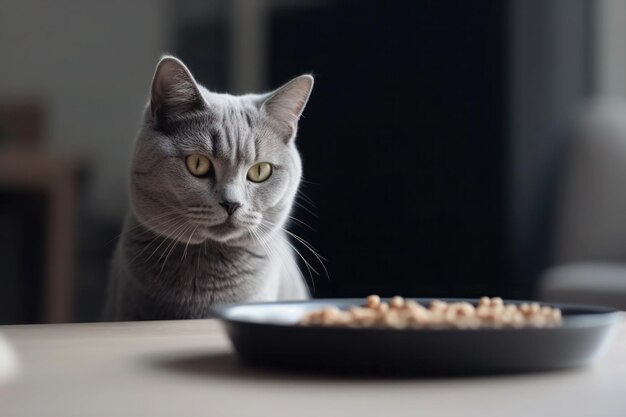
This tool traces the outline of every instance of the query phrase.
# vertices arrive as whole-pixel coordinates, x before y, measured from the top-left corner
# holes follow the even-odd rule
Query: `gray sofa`
[[[544,272],[539,281],[538,296],[543,301],[588,303],[607,305],[626,310],[626,100],[602,99],[596,101],[583,112],[577,122],[563,167],[557,199],[554,227],[553,266]]]

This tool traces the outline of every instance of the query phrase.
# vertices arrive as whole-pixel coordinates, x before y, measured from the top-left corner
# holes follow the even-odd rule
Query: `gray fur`
[[[270,94],[237,96],[213,93],[196,83],[183,63],[172,57],[164,57],[159,63],[153,80],[150,105],[146,108],[142,128],[136,141],[130,179],[131,207],[113,258],[104,316],[106,320],[176,319],[206,317],[215,303],[308,298],[308,292],[283,229],[291,209],[301,179],[301,161],[294,142],[298,119],[308,99],[313,83],[313,78],[307,75],[296,78]],[[184,161],[189,154],[201,154],[210,158],[214,171],[208,177],[200,178],[191,175]],[[252,183],[246,179],[247,170],[257,162],[270,162],[274,171],[266,182]],[[225,200],[238,202],[242,205],[230,217],[219,203]]]

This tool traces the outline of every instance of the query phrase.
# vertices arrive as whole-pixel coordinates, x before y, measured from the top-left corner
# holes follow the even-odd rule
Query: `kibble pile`
[[[447,303],[439,300],[433,300],[427,308],[412,300],[406,300],[399,296],[393,297],[388,303],[382,301],[378,295],[370,295],[362,307],[353,307],[345,311],[333,306],[309,312],[302,317],[298,324],[305,326],[360,327],[369,327],[403,329],[444,329],[448,328],[465,329],[492,328],[555,327],[562,323],[562,315],[559,309],[541,305],[537,303],[505,304],[501,298],[482,297],[476,306],[466,302]]]

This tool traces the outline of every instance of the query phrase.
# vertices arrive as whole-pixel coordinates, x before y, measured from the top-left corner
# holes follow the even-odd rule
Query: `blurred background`
[[[156,62],[164,51],[180,56],[201,83],[213,91],[237,93],[267,91],[306,71],[316,76],[316,85],[301,122],[298,145],[303,156],[305,181],[294,216],[312,227],[295,222],[290,228],[326,257],[327,277],[314,255],[298,242],[302,254],[320,274],[303,269],[315,297],[386,295],[472,297],[484,295],[609,304],[626,309],[626,104],[626,2],[615,0],[478,0],[467,2],[448,0],[178,0],[58,0],[0,0],[0,324],[99,320],[109,263],[128,203],[126,183],[132,147]]]

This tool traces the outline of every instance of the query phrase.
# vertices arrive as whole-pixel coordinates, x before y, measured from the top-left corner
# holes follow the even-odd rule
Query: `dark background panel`
[[[444,1],[418,2],[350,1],[312,11],[282,11],[271,15],[270,83],[275,86],[298,73],[311,72],[317,77],[314,91],[300,126],[298,145],[304,160],[305,180],[302,190],[318,207],[312,207],[303,198],[299,201],[317,214],[317,219],[302,207],[296,207],[295,216],[314,225],[315,231],[294,224],[291,228],[326,256],[330,280],[325,277],[313,255],[300,245],[300,251],[322,274],[315,277],[316,296],[356,296],[372,292],[428,296],[474,296],[507,292],[510,277],[507,269],[505,172],[506,144],[504,136],[506,108],[506,3],[497,1],[461,2]]]

